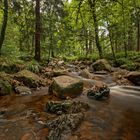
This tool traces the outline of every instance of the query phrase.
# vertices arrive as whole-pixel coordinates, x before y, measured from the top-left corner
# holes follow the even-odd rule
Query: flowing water
[[[124,86],[114,86],[116,87],[111,87],[111,94],[109,100],[103,101],[101,102],[90,99],[88,99],[84,94],[83,97],[79,100],[83,100],[86,101],[90,104],[91,108],[86,115],[86,119],[77,133],[79,132],[79,140],[139,140],[140,138],[140,87],[128,86],[122,87]]]
[[[86,102],[90,105],[90,109],[86,112],[84,120],[78,129],[74,132],[72,136],[65,140],[140,140],[140,87],[130,86],[115,86],[111,87],[111,91],[110,98],[104,101],[96,101],[88,98],[84,93],[79,97],[74,100],[78,100]],[[48,129],[37,122],[40,121],[46,121],[50,116],[45,111],[45,105],[47,101],[53,98],[47,94],[47,88],[45,88],[35,92],[31,95],[22,96],[16,95],[6,96],[0,97],[0,140],[46,140],[46,136],[48,135]],[[52,99],[55,100],[55,98]]]

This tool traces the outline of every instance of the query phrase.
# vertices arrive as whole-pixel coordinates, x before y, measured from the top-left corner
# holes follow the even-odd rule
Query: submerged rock
[[[82,113],[77,113],[75,114],[70,114],[62,115],[55,119],[47,123],[46,125],[50,130],[51,128],[48,138],[48,140],[61,140],[65,138],[65,136],[71,135],[71,134],[81,123],[84,117],[84,114]]]
[[[125,77],[134,84],[138,86],[140,86],[140,72],[138,71],[135,71],[128,73],[129,74]]]
[[[29,88],[25,86],[17,86],[15,89],[16,93],[17,93],[21,95],[28,95],[32,93],[30,88]]]
[[[101,60],[98,60],[92,64],[92,67],[94,71],[102,71],[103,70],[111,72],[112,71],[112,67],[111,66],[108,62],[108,61],[104,59],[99,59]]]
[[[50,90],[48,91],[50,91],[59,97],[63,99],[63,98],[70,97],[72,98],[77,96],[81,94],[83,90],[83,83],[80,79],[71,77],[69,76],[59,76],[55,78],[53,78],[53,82],[51,86],[50,85]]]
[[[76,102],[68,100],[64,101],[51,101],[46,104],[46,111],[49,112],[57,114],[70,113],[77,113],[81,112],[86,111],[89,107],[87,103],[81,102],[80,101]]]
[[[60,116],[46,123],[40,123],[42,124],[49,128],[50,130],[48,137],[48,140],[59,140],[68,139],[68,137],[72,135],[72,133],[81,123],[84,118],[84,112],[89,108],[88,104],[83,102],[77,101],[77,102],[69,100],[64,100],[66,101],[51,101],[46,104],[46,111],[52,113],[59,114]]]

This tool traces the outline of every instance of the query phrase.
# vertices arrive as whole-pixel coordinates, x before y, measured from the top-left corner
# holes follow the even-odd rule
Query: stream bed
[[[84,94],[79,97],[73,100],[79,101],[83,101],[89,104],[90,108],[85,114],[85,118],[79,128],[72,133],[72,135],[67,135],[64,140],[139,140],[140,136],[140,87],[130,86],[116,86],[109,88],[111,89],[110,98],[104,101],[98,101],[90,99]],[[47,101],[52,100],[56,100],[54,96],[53,99],[48,93],[48,88],[44,88],[39,91],[35,91],[32,95],[21,96],[17,95],[10,95],[0,97],[0,140],[46,140],[49,130],[39,123],[37,122],[43,121],[47,121],[51,116],[45,112],[45,106]]]

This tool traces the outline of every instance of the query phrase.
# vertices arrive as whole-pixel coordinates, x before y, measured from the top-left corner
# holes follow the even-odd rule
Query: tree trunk
[[[85,32],[84,36],[85,34],[85,50],[86,54],[85,52],[87,58],[88,56],[88,32],[86,28],[84,32]]]
[[[127,57],[127,50],[126,37],[126,26],[125,21],[126,23],[125,19],[124,6],[124,0],[122,0],[122,7],[123,21],[123,37],[124,45],[125,57]]]
[[[98,23],[96,13],[96,1],[94,0],[89,0],[89,4],[92,12],[94,23],[95,39],[96,45],[99,52],[100,59],[101,58],[103,57],[102,51],[102,48],[99,41],[99,34]]]
[[[40,61],[41,58],[40,53],[40,44],[41,30],[41,26],[40,11],[40,0],[36,0],[36,5],[35,10],[36,18],[35,25],[36,23],[35,28],[35,57],[34,55],[35,60]]]
[[[7,25],[8,17],[8,0],[4,0],[4,10],[3,21],[0,35],[0,53],[1,55],[1,51],[3,43],[5,38],[5,34]]]
[[[133,42],[133,37],[132,32],[132,28],[130,28],[128,32],[128,49],[129,51],[133,51],[133,46],[132,48],[133,44],[132,46]]]
[[[116,63],[116,57],[113,45],[113,40],[112,42],[113,38],[112,35],[113,37],[112,32],[111,26],[110,28],[108,23],[107,22],[108,25],[109,37],[111,48],[113,57]]]
[[[136,12],[136,16],[137,28],[137,49],[135,50],[140,51],[140,9],[136,6],[138,5],[138,1],[134,0],[133,0],[134,8]]]
[[[137,51],[140,51],[140,21],[138,17],[138,26],[137,24],[138,28],[137,26],[138,30],[137,33],[138,31],[137,36],[138,36],[137,39]]]

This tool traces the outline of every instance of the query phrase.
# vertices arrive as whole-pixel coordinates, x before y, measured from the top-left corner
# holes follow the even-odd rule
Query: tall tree
[[[132,1],[134,2],[134,7],[136,16],[136,20],[137,32],[137,51],[140,51],[140,5],[139,5],[137,0]]]
[[[35,57],[34,55],[35,60],[40,61],[41,58],[40,53],[40,45],[41,31],[41,21],[40,6],[40,0],[36,0],[35,12],[36,16],[35,27]]]
[[[96,0],[88,0],[91,10],[94,22],[95,37],[95,40],[97,48],[98,49],[100,58],[104,57],[103,56],[102,52],[102,48],[99,40],[99,30],[97,17],[96,12]]]
[[[1,51],[3,43],[5,38],[5,34],[7,25],[8,17],[8,0],[4,0],[4,8],[3,21],[0,35],[0,53],[1,55]]]

